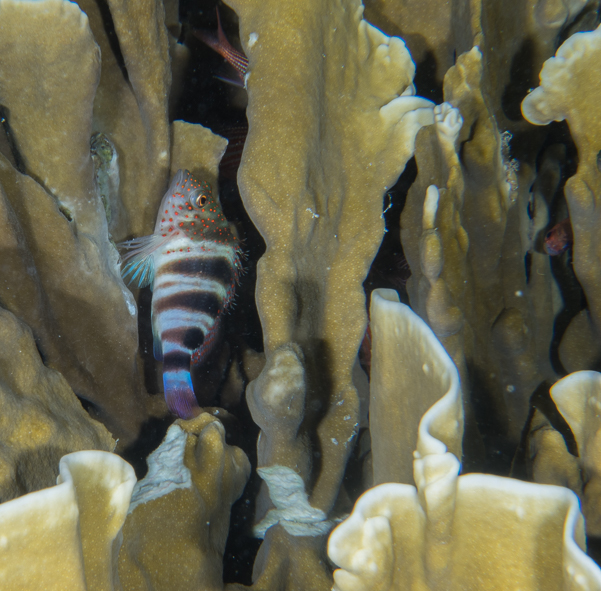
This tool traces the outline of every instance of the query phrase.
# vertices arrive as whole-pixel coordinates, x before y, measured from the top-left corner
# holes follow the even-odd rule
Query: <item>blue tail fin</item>
[[[164,390],[166,402],[168,407],[171,412],[179,417],[187,420],[198,416],[201,410],[194,394],[189,371],[180,369],[176,370],[164,371],[163,376]]]

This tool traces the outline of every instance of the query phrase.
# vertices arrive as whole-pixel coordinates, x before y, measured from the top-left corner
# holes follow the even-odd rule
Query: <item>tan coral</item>
[[[227,140],[212,133],[209,129],[197,124],[192,124],[177,120],[171,126],[171,140],[172,148],[170,166],[172,176],[180,169],[189,169],[193,175],[206,181],[214,188],[215,194],[217,194],[217,175],[219,163],[227,147]]]
[[[109,591],[121,589],[117,572],[117,556],[121,542],[119,534],[126,515],[132,490],[136,480],[133,468],[116,455],[97,451],[83,451],[64,456],[60,463],[60,474],[56,485],[0,505],[0,526],[2,533],[0,552],[0,580],[3,588],[18,591],[43,587],[51,591],[63,591],[67,589],[75,591]]]
[[[397,2],[389,0],[369,0],[365,2],[367,20],[388,34],[398,36],[405,40],[414,60],[418,64],[427,61],[435,65],[437,77],[441,80],[448,68],[453,65],[453,29],[452,24],[453,6],[448,3],[442,3],[438,0]]]
[[[263,330],[267,364],[276,350],[295,342],[302,350],[307,385],[302,431],[316,434],[320,456],[320,470],[304,480],[313,484],[308,496],[311,506],[327,514],[335,502],[359,420],[359,401],[352,383],[352,368],[366,324],[365,301],[362,284],[383,235],[382,202],[384,191],[393,185],[412,153],[415,134],[421,126],[432,122],[432,103],[412,95],[413,63],[401,39],[387,37],[362,19],[363,8],[357,0],[330,0],[326,2],[275,2],[268,8],[264,2],[229,2],[240,17],[242,44],[251,64],[247,79],[249,132],[237,178],[245,207],[266,242],[267,251],[258,264],[256,299]],[[296,67],[280,68],[283,62]]]
[[[10,126],[23,163],[24,171],[34,178],[68,210],[82,232],[89,234],[100,243],[106,242],[106,222],[102,205],[96,197],[93,181],[93,165],[90,153],[93,102],[100,75],[100,55],[88,24],[88,19],[76,4],[55,0],[47,0],[42,4],[5,1],[0,5],[0,21],[2,66],[0,70],[0,95],[2,103],[10,111]],[[64,35],[67,30],[70,36],[69,47],[53,42],[57,37]]]
[[[112,227],[113,237],[118,240],[149,234],[153,230],[157,208],[168,181],[170,150],[170,134],[168,122],[168,104],[171,80],[167,32],[165,26],[165,10],[160,2],[123,2],[112,0],[109,5],[121,55],[114,53],[115,43],[109,36],[100,7],[97,3],[89,0],[81,0],[80,5],[88,17],[94,38],[101,50],[102,67],[98,88],[94,98],[93,130],[108,135],[120,154],[120,219]],[[125,63],[127,78],[122,69],[121,58]]]
[[[2,224],[7,230],[2,237],[3,244],[12,254],[4,259],[5,283],[0,298],[4,306],[30,325],[47,364],[61,372],[78,395],[91,403],[90,412],[105,424],[124,446],[136,436],[141,423],[149,416],[136,367],[137,335],[137,314],[135,302],[118,275],[116,250],[106,241],[103,248],[85,232],[80,233],[61,213],[55,199],[32,179],[18,173],[0,156],[0,171]]]
[[[407,589],[448,589],[455,591],[522,589],[526,591],[544,588],[550,590],[588,590],[601,588],[601,571],[585,553],[584,525],[576,497],[572,492],[560,487],[538,485],[490,475],[470,474],[458,478],[456,496],[453,501],[451,537],[445,550],[448,555],[444,580],[432,585],[430,581],[432,570],[424,567],[424,555],[430,549],[425,531],[427,527],[436,528],[439,524],[430,522],[425,516],[415,488],[408,485],[386,484],[371,489],[362,496],[350,517],[332,533],[329,543],[329,555],[342,569],[335,571],[335,591],[385,591]]]
[[[407,287],[412,305],[432,327],[459,368],[465,387],[478,400],[486,400],[487,413],[494,413],[498,428],[510,446],[517,447],[528,412],[530,395],[543,378],[554,376],[548,357],[548,349],[552,336],[552,280],[548,257],[531,251],[528,185],[518,185],[515,166],[508,157],[507,136],[498,132],[486,92],[486,70],[481,51],[475,47],[459,57],[455,66],[446,73],[444,85],[446,103],[437,107],[435,127],[421,130],[416,139],[417,179],[411,188],[401,218],[401,241],[412,271]],[[526,275],[524,260],[527,255],[532,263],[529,279]],[[542,203],[536,221],[539,226],[546,210]],[[474,416],[468,405],[468,417]]]
[[[544,61],[550,57],[557,46],[557,40],[580,15],[583,8],[590,3],[585,0],[530,0],[501,4],[493,0],[469,1],[472,30],[475,34],[472,43],[480,47],[486,64],[484,87],[497,124],[501,131],[509,130],[520,140],[513,143],[514,152],[524,164],[534,164],[534,157],[542,139],[539,134],[533,134],[531,129],[526,133],[528,126],[520,116],[520,101],[535,82],[537,73]],[[456,22],[455,26],[456,36],[466,43],[465,24]],[[532,181],[532,171],[526,171],[524,167],[519,175],[526,184]],[[478,12],[477,5],[482,5]]]
[[[414,136],[421,124],[437,122],[416,138],[418,178],[407,202],[404,245],[415,277],[409,289],[414,307],[428,321],[466,378],[468,365],[486,377],[480,390],[492,395],[494,418],[505,422],[504,438],[515,442],[520,433],[532,385],[551,372],[547,356],[554,312],[548,258],[531,251],[533,236],[547,221],[544,201],[534,222],[527,221],[528,190],[534,173],[527,160],[517,176],[502,125],[524,131],[527,126],[504,111],[524,88],[512,86],[511,68],[525,40],[534,42],[532,63],[539,63],[582,5],[582,0],[530,0],[525,3],[459,2],[452,7],[435,2],[376,2],[420,18],[401,25],[425,40],[422,56],[434,46],[439,78],[459,54],[445,81],[446,104],[438,108],[412,95],[413,64],[401,41],[387,37],[363,21],[358,0],[264,2],[232,0],[241,17],[241,40],[252,64],[248,78],[250,133],[239,178],[245,204],[268,244],[259,266],[258,303],[264,330],[266,361],[263,373],[248,387],[248,404],[261,431],[257,470],[266,482],[258,501],[256,533],[264,537],[253,572],[254,589],[329,589],[332,577],[323,555],[323,535],[332,525],[332,512],[348,507],[342,477],[358,427],[365,424],[351,374],[366,322],[361,284],[383,235],[382,199],[413,152]],[[162,2],[108,1],[125,66],[110,40],[99,4],[88,0],[75,4],[50,0],[24,4],[28,17],[20,19],[12,0],[1,1],[5,34],[0,44],[8,66],[0,77],[0,99],[10,107],[6,124],[22,147],[30,177],[17,173],[11,147],[1,142],[0,242],[5,283],[0,288],[0,304],[29,325],[46,365],[59,370],[90,407],[127,445],[148,416],[149,403],[136,370],[136,304],[120,282],[108,231],[117,239],[150,233],[169,170],[186,167],[214,183],[224,142],[198,126],[176,121],[169,130],[170,63]],[[368,492],[331,547],[347,570],[336,573],[338,588],[477,588],[506,589],[511,584],[560,589],[563,578],[575,588],[599,588],[599,574],[573,542],[582,543],[582,525],[572,494],[478,474],[458,478],[462,419],[457,373],[430,333],[401,327],[375,306],[371,425],[376,479],[410,482],[411,454],[417,436],[414,476],[418,488],[394,484],[382,502],[381,487]],[[137,490],[126,527],[121,569],[125,589],[223,589],[223,555],[231,506],[248,477],[249,463],[240,451],[226,445],[222,426],[206,414],[172,428]],[[61,376],[44,367],[26,330],[8,313],[1,313],[0,328],[8,343],[27,344],[6,403],[29,411],[17,420],[5,419],[9,478],[20,462],[27,490],[46,484],[53,470],[40,441],[59,441],[62,448],[111,443],[107,434],[88,420]],[[108,148],[108,209],[87,146],[91,132]],[[87,575],[73,549],[73,514],[65,510],[71,578],[60,587],[77,589]],[[106,589],[113,569],[106,551],[87,555]],[[571,328],[586,344],[598,338],[586,312]],[[21,106],[19,96],[52,87],[46,122],[42,100]],[[84,536],[84,549],[105,523],[119,529],[103,508]],[[83,444],[68,429],[57,435],[61,412],[84,427]],[[406,338],[398,347],[411,362],[404,369],[393,355],[395,329]],[[0,375],[10,375],[14,350],[0,352]],[[177,6],[169,1],[167,25],[177,35]],[[526,288],[523,259],[532,254],[532,274]],[[43,390],[57,397],[48,410],[38,393]],[[161,473],[159,456],[169,463],[176,451],[171,471]],[[417,428],[419,417],[443,392],[450,392],[431,408]],[[74,43],[66,55],[60,42],[68,34]],[[404,423],[405,440],[397,436],[395,418]],[[401,306],[378,293],[383,308]],[[34,67],[41,89],[25,75]],[[402,387],[424,393],[421,399],[400,391]],[[59,140],[61,131],[75,140],[65,146]],[[52,560],[52,549],[31,547]],[[25,448],[33,451],[26,462],[17,453]],[[57,100],[74,85],[72,100]],[[511,35],[502,34],[512,20],[517,21]]]
[[[601,387],[601,374],[591,371],[581,371],[570,374],[553,385],[550,391],[551,396],[561,414],[569,426],[576,440],[578,456],[574,456],[569,453],[562,435],[551,429],[544,440],[537,434],[531,437],[537,453],[534,463],[535,470],[534,475],[537,482],[545,482],[567,486],[576,492],[580,497],[588,535],[598,537],[601,533],[601,513],[600,509],[601,491],[601,433],[600,429]]]
[[[218,162],[226,142],[200,126],[178,122],[169,130],[167,114],[171,74],[163,4],[111,2],[112,20],[119,37],[119,48],[128,70],[125,77],[107,33],[105,20],[96,3],[82,1],[86,14],[75,3],[58,0],[25,3],[8,0],[0,5],[0,29],[4,32],[0,46],[0,97],[9,114],[7,124],[16,152],[0,159],[2,246],[6,253],[3,269],[6,283],[0,296],[1,304],[30,325],[46,364],[62,372],[78,396],[87,402],[90,414],[104,422],[124,449],[136,436],[149,415],[167,412],[146,396],[138,367],[137,305],[120,278],[117,253],[111,239],[151,232],[171,163],[193,169],[215,182]],[[130,21],[135,21],[140,33],[134,37]],[[69,34],[70,44],[54,42]],[[170,132],[175,140],[175,152],[170,151]],[[10,162],[23,168],[21,175]]]
[[[460,449],[462,425],[460,420],[462,403],[456,387],[447,390],[444,381],[438,393],[443,396],[425,413],[419,424],[414,465],[415,487],[405,484],[382,484],[367,491],[359,500],[350,516],[332,532],[328,545],[328,555],[341,568],[334,573],[335,591],[386,591],[406,589],[495,590],[518,589],[601,589],[601,571],[585,553],[584,524],[576,496],[565,488],[539,485],[483,474],[459,475],[460,462],[448,449]],[[435,356],[443,367],[452,368],[452,362],[439,348],[433,334],[407,306],[387,303],[389,319],[405,330],[395,330],[397,342],[405,339],[403,362],[416,384],[430,379],[423,366]],[[393,357],[395,338],[391,334],[386,341]],[[373,433],[380,424],[374,422],[370,427]]]
[[[0,416],[0,439],[2,443],[0,458],[0,500],[4,502],[18,496],[50,486],[55,482],[60,458],[68,453],[88,449],[112,451],[116,444],[106,429],[87,415],[65,380],[59,373],[44,366],[29,329],[8,311],[0,309],[0,376],[0,404],[3,410]]]
[[[583,487],[583,482],[579,459],[568,451],[563,435],[553,428],[544,415],[537,410],[531,424],[528,437],[528,466],[530,470],[531,480],[540,484],[551,484],[565,487],[576,493],[578,497],[582,499]]]
[[[253,531],[256,536],[264,539],[254,569],[257,585],[267,585],[271,588],[298,582],[316,588],[326,588],[330,581],[329,573],[319,559],[320,536],[332,529],[323,510],[311,506],[305,485],[309,477],[313,458],[309,437],[300,430],[306,411],[307,380],[302,351],[297,345],[283,345],[271,354],[261,374],[247,387],[247,400],[253,419],[262,430],[257,444],[259,461],[258,472],[266,483],[268,490],[264,488],[257,499],[255,512],[257,523]],[[289,571],[284,565],[288,563],[288,552],[296,557]],[[346,448],[349,441],[335,442]]]
[[[522,132],[526,126],[519,115],[519,104],[542,64],[554,52],[557,37],[580,16],[580,12],[587,4],[591,12],[595,11],[594,4],[583,0],[522,0],[500,3],[495,0],[457,0],[453,4],[439,0],[366,0],[366,19],[389,35],[397,35],[404,39],[416,63],[424,75],[435,77],[437,83],[442,85],[445,74],[456,62],[456,58],[478,45],[487,65],[484,84],[497,123],[502,130],[509,129],[514,133]],[[518,146],[521,155],[530,160],[532,154]],[[526,141],[533,149],[536,139],[530,134]]]
[[[0,6],[0,28],[4,31],[0,45],[0,97],[10,111],[10,125],[26,171],[41,182],[18,173],[4,158],[0,163],[4,223],[7,231],[3,236],[4,244],[14,254],[6,260],[6,285],[2,300],[4,305],[31,326],[47,364],[63,373],[77,394],[91,403],[90,412],[105,423],[123,445],[127,445],[137,434],[148,413],[136,366],[137,336],[137,314],[134,300],[122,283],[117,266],[118,255],[109,241],[104,205],[96,192],[90,148],[93,103],[100,73],[98,48],[90,31],[86,15],[73,3],[47,0],[39,3],[4,2]],[[68,32],[74,43],[69,47],[51,42]]]
[[[587,349],[598,350],[597,342],[601,333],[601,311],[599,263],[601,256],[601,243],[598,230],[600,222],[598,200],[601,193],[601,172],[599,168],[599,154],[598,138],[601,131],[601,122],[596,81],[600,73],[601,27],[594,31],[574,34],[565,41],[557,51],[556,55],[545,62],[540,74],[540,86],[532,91],[522,102],[522,112],[527,120],[537,125],[544,125],[554,120],[559,121],[566,120],[578,151],[578,172],[566,182],[564,190],[574,236],[573,255],[574,271],[586,295],[588,311],[572,320],[578,325],[575,330],[569,330],[571,343],[561,343],[568,360],[575,358],[574,350],[584,344]],[[569,369],[586,369],[582,365],[569,361]]]
[[[406,306],[399,303],[398,295],[394,291],[379,289],[372,292],[370,314],[372,337],[372,368],[370,388],[370,428],[372,445],[374,484],[389,482],[400,482],[408,484],[413,483],[413,457],[419,422],[423,414],[448,391],[455,401],[462,401],[457,369],[425,323]],[[450,434],[447,442],[455,455],[461,457],[462,407],[460,406],[455,421],[456,437]]]
[[[130,591],[151,589],[155,591],[184,590],[222,590],[222,562],[228,532],[231,506],[242,492],[250,473],[250,465],[245,455],[240,449],[226,444],[224,426],[216,419],[205,412],[190,421],[178,421],[170,427],[162,444],[148,459],[149,473],[136,486],[123,532],[124,540],[119,559],[119,573],[124,589]]]
[[[431,121],[430,102],[406,94],[413,75],[413,64],[401,40],[387,37],[361,19],[362,9],[358,2],[332,2],[317,9],[324,17],[319,27],[314,26],[315,7],[310,3],[278,3],[275,14],[261,3],[231,3],[241,18],[241,38],[250,60],[248,117],[250,128],[239,175],[242,196],[249,214],[267,242],[267,252],[258,264],[257,300],[263,328],[267,356],[288,342],[298,342],[304,353],[308,376],[307,425],[313,424],[319,415],[323,416],[318,431],[322,452],[322,467],[312,494],[312,504],[326,510],[333,505],[349,448],[331,442],[344,442],[353,436],[358,413],[357,397],[351,382],[351,371],[365,324],[364,297],[361,285],[383,234],[383,222],[380,216],[383,191],[394,182],[412,151],[414,134],[423,123]],[[317,78],[305,67],[282,70],[273,61],[319,65],[321,73]],[[329,383],[324,383],[321,376],[331,376]]]

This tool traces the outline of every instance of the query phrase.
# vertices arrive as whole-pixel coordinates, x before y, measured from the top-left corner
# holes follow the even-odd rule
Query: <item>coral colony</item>
[[[601,590],[601,358],[601,37],[599,0],[369,0],[230,0],[215,2],[0,0],[0,589],[15,590],[227,591]]]

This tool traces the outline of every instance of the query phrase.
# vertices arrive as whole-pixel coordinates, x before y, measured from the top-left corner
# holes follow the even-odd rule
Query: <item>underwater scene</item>
[[[601,0],[365,0],[0,0],[0,591],[601,591],[601,26]]]

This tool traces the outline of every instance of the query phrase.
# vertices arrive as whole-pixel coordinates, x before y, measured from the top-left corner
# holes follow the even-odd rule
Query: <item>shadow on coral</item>
[[[416,71],[414,79],[414,84],[418,95],[439,104],[444,101],[442,84],[436,80],[436,73],[438,65],[436,61],[436,57],[432,51],[428,51],[423,60],[416,64]]]
[[[507,440],[505,427],[502,418],[503,413],[495,406],[493,397],[489,395],[494,385],[485,373],[472,366],[467,368],[471,380],[470,388],[465,388],[469,393],[469,402],[473,407],[478,431],[481,436],[484,449],[484,456],[479,448],[480,442],[474,441],[464,441],[463,473],[480,471],[503,476],[508,474],[514,456],[515,450]],[[470,432],[466,427],[466,435]]]
[[[176,417],[170,416],[160,418],[156,417],[152,417],[145,421],[141,427],[140,434],[136,441],[129,446],[120,454],[128,463],[132,465],[136,473],[138,480],[143,479],[148,470],[146,459],[160,444],[164,438],[168,428],[173,422]]]
[[[521,112],[521,103],[523,99],[528,93],[531,88],[535,87],[538,80],[538,70],[534,64],[535,43],[531,38],[525,38],[518,50],[513,57],[510,70],[510,77],[501,98],[501,103],[504,113],[510,121],[520,121],[524,119]]]
[[[527,420],[524,426],[520,442],[512,463],[510,476],[522,480],[533,481],[530,464],[528,460],[529,451],[528,449],[533,419],[536,411],[540,411],[546,418],[554,429],[562,435],[567,449],[572,455],[578,457],[578,446],[572,431],[570,427],[558,409],[550,394],[551,383],[547,381],[542,381],[533,393],[530,399],[530,408]]]

